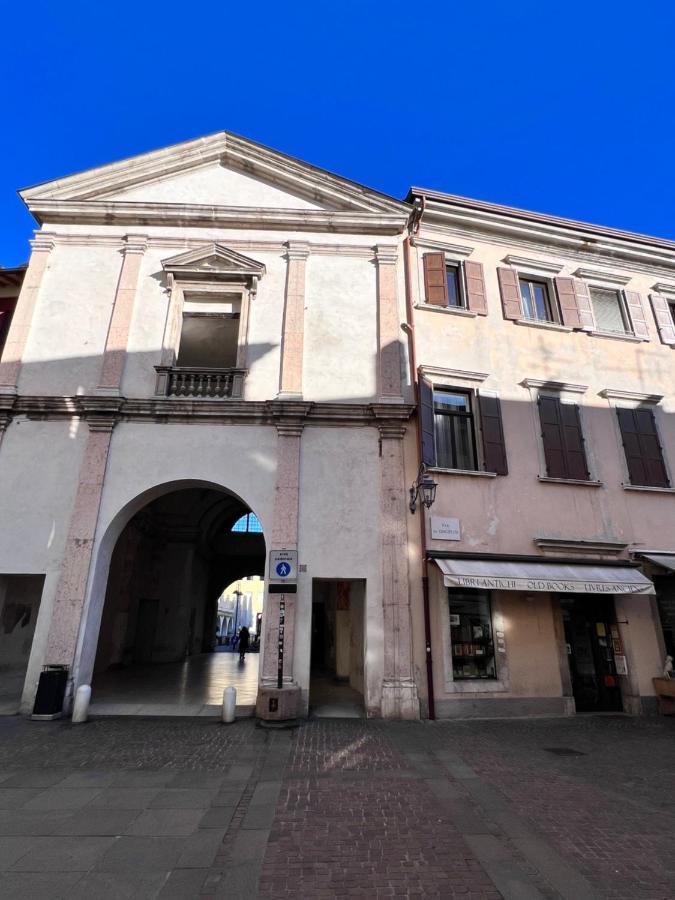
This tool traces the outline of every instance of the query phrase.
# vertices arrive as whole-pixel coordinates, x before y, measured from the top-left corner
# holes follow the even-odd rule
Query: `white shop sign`
[[[461,535],[460,520],[456,518],[441,517],[431,515],[431,537],[436,540],[461,541]]]

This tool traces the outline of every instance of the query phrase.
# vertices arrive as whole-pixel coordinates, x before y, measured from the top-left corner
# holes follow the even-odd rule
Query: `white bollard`
[[[223,723],[229,724],[235,721],[236,701],[236,688],[232,686],[228,686],[224,691],[223,696],[222,719]]]
[[[90,685],[81,685],[76,692],[72,716],[72,724],[83,723],[87,721],[88,711],[92,690]]]

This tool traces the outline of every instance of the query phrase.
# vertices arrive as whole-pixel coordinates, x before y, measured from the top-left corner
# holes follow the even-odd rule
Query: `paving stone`
[[[167,836],[188,836],[196,831],[204,812],[199,809],[170,808],[168,809],[150,809],[142,811],[138,815],[125,831],[127,835]]]
[[[76,885],[83,878],[83,873],[79,872],[21,873],[13,872],[0,875],[0,897],[4,900],[66,900],[70,900]],[[92,898],[96,895],[88,895]]]
[[[117,773],[113,772],[85,770],[71,773],[59,783],[59,788],[78,788],[82,787],[97,788],[104,788],[110,786],[115,779]]]
[[[229,826],[234,814],[236,805],[228,806],[216,806],[206,811],[198,823],[201,829],[221,828]]]
[[[204,868],[214,866],[216,855],[222,850],[226,832],[225,828],[216,829],[200,830],[183,840],[181,854],[176,865],[177,868]]]
[[[0,837],[0,872],[9,868],[23,856],[30,852],[35,842],[35,838],[23,836],[16,836],[12,837]]]
[[[175,774],[166,784],[166,788],[202,788],[214,791],[220,788],[224,780],[224,774],[221,775],[213,773],[188,771]]]
[[[28,802],[40,793],[40,789],[36,788],[0,788],[0,810],[5,809],[16,809],[24,806]]]
[[[78,809],[90,802],[100,793],[99,789],[93,788],[67,788],[53,787],[40,792],[24,804],[24,808],[28,810],[55,810]]]
[[[161,787],[139,787],[135,788],[127,787],[117,787],[103,790],[87,805],[91,808],[98,807],[108,809],[143,809],[148,807],[152,801],[161,791]]]
[[[69,891],[68,900],[152,900],[157,897],[165,884],[167,879],[167,872],[154,872],[148,873],[140,870],[132,872],[91,872],[84,875]]]
[[[34,810],[16,809],[14,810],[0,810],[0,835],[5,836],[36,835],[49,835],[61,833],[63,825],[73,817],[73,810]]]
[[[157,872],[161,871],[168,872],[174,867],[180,855],[182,847],[181,838],[171,837],[124,836],[116,839],[114,843],[97,862],[95,866],[96,871],[104,872],[127,871]]]
[[[51,787],[64,781],[69,775],[72,770],[56,769],[28,769],[17,772],[7,779],[3,781],[2,788],[46,788]]]
[[[140,814],[138,810],[112,809],[106,809],[90,807],[85,807],[72,814],[54,829],[59,833],[65,835],[88,835],[115,836],[127,833],[131,824]]]
[[[51,837],[34,837],[27,840],[32,841],[30,851],[11,866],[11,871],[47,872],[88,871],[105,853],[114,843],[116,839],[112,837],[88,836],[55,836]]]
[[[149,805],[149,808],[161,808],[178,809],[182,808],[201,809],[205,809],[210,806],[213,795],[212,791],[204,789],[191,788],[193,789],[168,789],[160,791]]]
[[[158,895],[163,900],[193,900],[198,897],[209,873],[209,869],[175,869],[170,875],[164,884]]]

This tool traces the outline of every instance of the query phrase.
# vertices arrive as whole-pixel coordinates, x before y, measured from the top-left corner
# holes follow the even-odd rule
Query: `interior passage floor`
[[[96,675],[93,682],[91,712],[95,714],[134,715],[217,715],[222,705],[223,690],[230,685],[237,689],[237,714],[252,712],[257,697],[259,653],[247,654],[244,661],[240,664],[238,653],[222,652],[194,655],[180,662],[138,665],[119,670],[109,671]]]
[[[309,707],[310,717],[319,718],[364,718],[365,714],[362,695],[352,688],[349,684],[336,682],[334,678],[321,674],[312,673],[310,684],[310,690]]]

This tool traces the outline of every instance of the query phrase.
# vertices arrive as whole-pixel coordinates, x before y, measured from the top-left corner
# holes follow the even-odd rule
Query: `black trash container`
[[[64,665],[46,665],[40,675],[33,713],[33,717],[41,716],[55,718],[62,714],[64,699],[68,676],[68,667]]]

